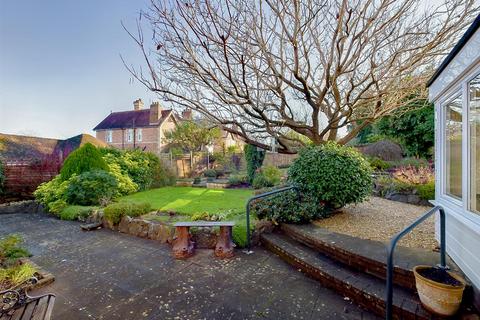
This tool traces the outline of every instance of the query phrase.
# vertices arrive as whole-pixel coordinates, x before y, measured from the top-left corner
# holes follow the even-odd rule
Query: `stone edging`
[[[39,276],[38,278],[38,282],[35,284],[28,287],[26,288],[29,290],[37,289],[52,283],[55,279],[54,275],[46,271],[39,266],[28,258],[22,258],[18,260],[21,262],[19,263],[23,264],[27,263],[31,265],[36,269]]]
[[[42,213],[44,212],[43,207],[42,205],[33,200],[26,200],[24,201],[13,202],[2,204],[0,204],[0,214],[26,213],[30,214],[35,213]]]
[[[102,219],[103,227],[115,231],[147,239],[155,240],[161,243],[166,243],[171,244],[173,241],[175,233],[175,227],[170,223],[146,220],[141,218],[133,218],[128,216],[124,216],[118,225],[114,225],[105,219]],[[199,228],[192,231],[192,239],[195,243],[197,248],[214,249],[217,240],[218,232],[211,228]],[[263,221],[256,224],[255,229],[252,235],[252,245],[257,245],[260,240],[260,234],[264,232],[271,232],[275,226],[271,222]]]

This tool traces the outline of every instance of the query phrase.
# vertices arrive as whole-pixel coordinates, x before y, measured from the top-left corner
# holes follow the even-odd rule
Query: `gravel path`
[[[422,214],[431,209],[430,207],[418,206],[388,200],[376,197],[371,197],[368,201],[355,205],[351,205],[346,207],[340,212],[326,219],[319,220],[314,222],[318,226],[324,227],[336,232],[350,235],[365,239],[381,241],[389,241],[392,236],[407,226]],[[438,244],[434,238],[434,217],[432,216],[425,221],[399,242],[401,246],[432,249],[436,248]]]

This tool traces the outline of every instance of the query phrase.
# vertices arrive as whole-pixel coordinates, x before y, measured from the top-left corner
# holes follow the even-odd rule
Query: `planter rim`
[[[448,274],[460,282],[461,282],[461,286],[455,286],[438,282],[425,277],[418,273],[418,270],[430,268],[434,268],[434,267],[427,265],[418,265],[413,268],[413,272],[415,276],[430,284],[430,285],[439,289],[452,290],[457,290],[462,291],[465,289],[466,285],[466,281],[459,275],[455,273],[448,271],[447,272]]]

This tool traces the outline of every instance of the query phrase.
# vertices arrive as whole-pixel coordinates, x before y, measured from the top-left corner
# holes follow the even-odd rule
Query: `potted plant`
[[[422,265],[415,266],[413,270],[416,282],[416,287],[421,301],[424,307],[429,311],[442,316],[453,316],[459,309],[466,284],[465,280],[461,276],[442,268]]]

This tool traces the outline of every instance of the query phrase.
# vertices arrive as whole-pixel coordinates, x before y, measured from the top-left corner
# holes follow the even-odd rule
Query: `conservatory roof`
[[[455,57],[460,51],[468,41],[475,33],[480,27],[480,15],[478,15],[472,24],[467,30],[459,41],[452,50],[447,56],[439,67],[434,74],[427,83],[427,87],[430,87],[432,84],[442,72]]]

